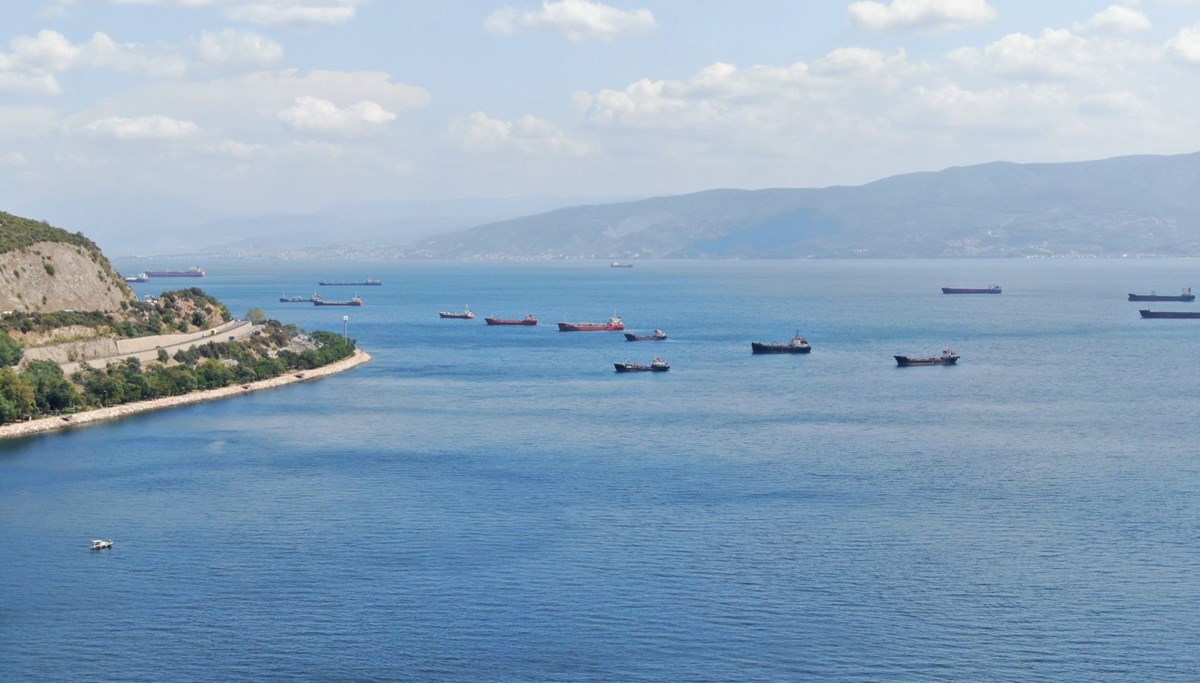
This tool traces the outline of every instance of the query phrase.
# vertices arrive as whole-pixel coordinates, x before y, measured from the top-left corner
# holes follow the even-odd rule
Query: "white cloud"
[[[132,141],[146,140],[157,141],[174,141],[195,137],[201,130],[193,121],[176,119],[161,115],[152,115],[132,118],[113,116],[95,120],[83,126],[83,130],[96,136]]]
[[[1145,14],[1138,10],[1123,5],[1112,5],[1098,13],[1086,22],[1074,26],[1079,31],[1109,31],[1126,33],[1149,30],[1153,25]]]
[[[886,31],[900,29],[911,29],[941,31],[961,29],[984,24],[995,18],[997,13],[986,0],[893,0],[888,4],[872,0],[861,0],[848,6],[847,11],[852,22],[860,27],[874,31]]]
[[[197,146],[197,151],[213,155],[230,157],[238,159],[247,159],[264,152],[268,149],[265,145],[260,144],[246,143],[228,139],[224,139],[216,142],[204,143]]]
[[[171,50],[163,48],[152,48],[131,43],[118,43],[105,33],[97,32],[86,43],[73,43],[61,33],[50,30],[43,30],[34,36],[18,36],[10,41],[11,52],[7,57],[11,64],[34,71],[58,73],[77,68],[89,67],[138,72],[157,77],[180,77],[186,72],[188,62]]]
[[[7,70],[0,66],[0,94],[35,96],[54,96],[62,94],[61,87],[54,75],[41,71]]]
[[[1168,42],[1166,46],[1167,51],[1174,59],[1187,64],[1200,65],[1200,24],[1182,28]]]
[[[197,47],[200,58],[207,63],[222,66],[267,66],[281,61],[285,52],[282,45],[263,36],[231,29],[227,29],[217,33],[202,31]]]
[[[588,153],[588,148],[585,144],[572,140],[558,127],[543,119],[528,115],[513,121],[509,121],[492,118],[481,112],[475,112],[456,121],[450,128],[450,134],[459,146],[467,151],[481,153],[494,153],[512,150],[525,155],[538,155],[553,154],[579,156]]]
[[[512,35],[525,30],[549,30],[560,34],[575,43],[589,40],[610,41],[624,34],[651,33],[656,27],[655,19],[650,11],[646,9],[627,11],[589,0],[560,0],[556,2],[547,0],[543,2],[540,10],[521,11],[508,7],[495,11],[485,19],[484,27],[488,32],[501,35]]]
[[[356,16],[356,2],[349,0],[340,3],[328,2],[313,4],[277,0],[273,2],[259,2],[233,5],[225,10],[225,15],[232,20],[265,25],[312,26],[334,26],[346,23]]]
[[[278,112],[276,117],[297,131],[341,135],[354,135],[370,132],[396,119],[396,115],[375,102],[363,100],[344,108],[340,108],[329,100],[306,95],[297,97],[291,106]]]
[[[1123,41],[1077,35],[1069,29],[1045,29],[1039,37],[1021,33],[1009,34],[979,50],[975,48],[960,48],[947,55],[948,61],[968,71],[981,70],[1004,77],[1022,79],[1071,79],[1084,78],[1104,82],[1110,81],[1115,73],[1126,71],[1135,66],[1154,62],[1161,57],[1157,49]]]
[[[23,166],[28,163],[28,159],[23,155],[17,152],[5,152],[0,154],[0,166],[6,166],[15,168]]]

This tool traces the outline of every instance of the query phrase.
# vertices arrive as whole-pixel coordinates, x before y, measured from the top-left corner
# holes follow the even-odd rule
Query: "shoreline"
[[[302,382],[312,381],[349,370],[370,361],[372,357],[360,349],[356,349],[352,356],[315,369],[288,373],[274,378],[185,394],[134,402],[76,413],[0,425],[0,440],[51,432],[120,418],[130,415],[232,397]]]

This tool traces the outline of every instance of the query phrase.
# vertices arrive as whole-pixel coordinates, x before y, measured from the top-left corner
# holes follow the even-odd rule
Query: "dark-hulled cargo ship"
[[[943,294],[1001,294],[1002,291],[1000,285],[992,285],[982,288],[964,288],[942,287],[941,289]]]
[[[1178,295],[1158,295],[1152,291],[1151,294],[1145,295],[1130,293],[1128,295],[1128,301],[1133,302],[1165,302],[1169,301],[1180,302],[1193,302],[1196,297],[1192,292],[1191,288],[1186,288]]]
[[[206,274],[202,268],[196,266],[185,270],[164,270],[146,271],[144,274],[152,278],[163,277],[204,277]]]
[[[1200,319],[1200,312],[1172,311],[1153,311],[1142,308],[1139,312],[1142,318],[1151,318],[1156,319],[1160,318],[1167,319]]]

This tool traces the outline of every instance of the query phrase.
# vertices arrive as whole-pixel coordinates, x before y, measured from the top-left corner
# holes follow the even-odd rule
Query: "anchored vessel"
[[[205,277],[205,271],[197,265],[186,270],[178,271],[169,270],[147,271],[144,274],[149,277]]]
[[[149,277],[146,272],[142,272],[137,275],[133,276],[124,276],[123,278],[124,282],[129,283],[144,283],[149,281]]]
[[[381,286],[381,281],[377,279],[367,279],[369,280],[349,281],[321,281],[317,284],[321,286]]]
[[[316,306],[362,306],[363,302],[360,297],[355,296],[348,300],[326,300],[322,298],[320,294],[314,294],[310,301]]]
[[[1200,319],[1200,312],[1170,311],[1153,311],[1142,308],[1139,312],[1142,318],[1160,318],[1183,319]]]
[[[940,356],[922,357],[917,358],[899,355],[894,356],[898,366],[941,365],[953,365],[959,360],[959,356],[950,349],[945,349]]]
[[[568,322],[559,322],[558,327],[559,331],[620,331],[624,329],[625,325],[621,318],[615,316],[609,319],[607,323],[581,322],[572,323]]]
[[[1158,295],[1153,292],[1147,295],[1143,295],[1131,293],[1128,294],[1128,301],[1135,302],[1160,302],[1165,301],[1192,302],[1196,299],[1190,287],[1182,290],[1181,294],[1177,295]]]
[[[670,369],[669,363],[661,358],[655,357],[650,364],[638,363],[614,363],[615,370],[619,373],[630,372],[662,372]]]
[[[499,325],[522,326],[536,326],[538,322],[537,318],[532,314],[528,314],[522,319],[503,319],[492,317],[485,317],[485,321],[487,325]]]
[[[463,312],[455,312],[443,311],[439,312],[439,318],[456,319],[474,319],[475,315],[467,306]]]
[[[632,333],[625,333],[624,335],[627,341],[657,341],[666,340],[667,336],[664,330],[660,329],[655,329],[652,335],[639,335]]]
[[[290,303],[309,302],[313,300],[313,297],[295,296],[288,296],[284,295],[279,298],[280,302]]]
[[[790,342],[752,342],[752,354],[779,354],[783,353],[798,354],[803,354],[810,353],[811,347],[807,341],[798,335],[795,335]]]
[[[91,550],[102,550],[111,548],[114,545],[112,540],[97,539],[93,539],[91,542]]]
[[[620,263],[620,262],[615,261],[610,264],[610,267],[615,268],[632,268],[633,264]]]
[[[962,288],[942,287],[942,294],[1000,294],[1002,290],[999,285],[989,285],[988,287],[982,288]]]

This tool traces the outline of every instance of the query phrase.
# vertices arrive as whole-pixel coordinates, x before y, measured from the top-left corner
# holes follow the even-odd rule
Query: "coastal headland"
[[[312,381],[349,370],[371,360],[371,356],[359,348],[350,357],[313,369],[290,373],[269,379],[180,395],[128,403],[115,406],[69,414],[0,425],[0,439],[16,438],[65,429],[116,419],[134,414],[226,398],[302,382]]]

